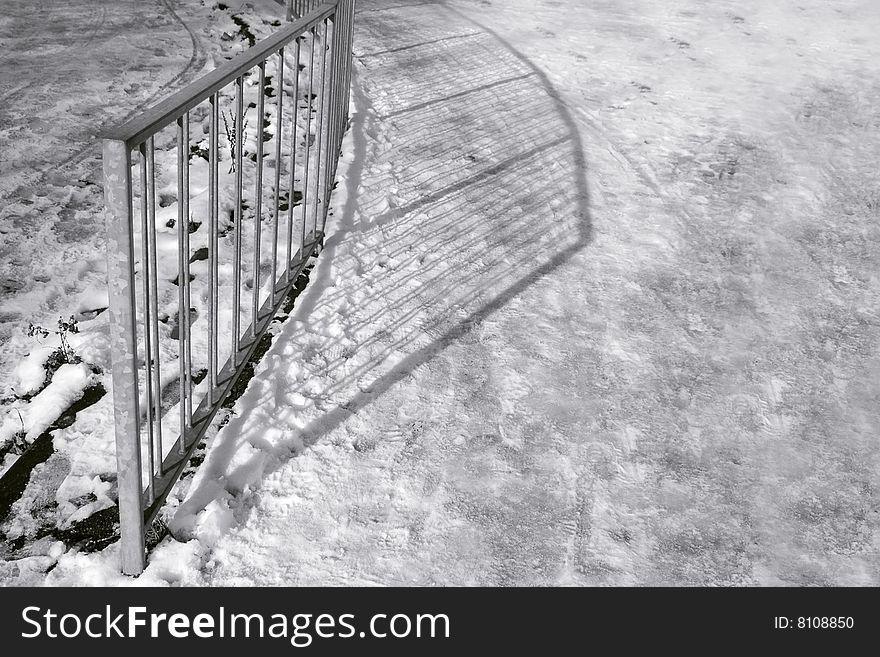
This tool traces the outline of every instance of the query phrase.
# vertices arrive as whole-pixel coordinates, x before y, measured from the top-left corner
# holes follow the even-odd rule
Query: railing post
[[[138,396],[136,332],[136,310],[133,229],[131,151],[124,141],[106,139],[103,143],[103,165],[107,247],[107,273],[109,297],[110,346],[112,362],[112,380],[116,438],[118,501],[120,521],[122,572],[129,575],[141,574],[145,566],[143,495],[139,425],[140,414]]]

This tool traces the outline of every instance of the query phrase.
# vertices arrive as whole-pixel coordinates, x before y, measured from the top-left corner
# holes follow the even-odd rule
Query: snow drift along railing
[[[138,574],[145,568],[144,527],[150,524],[185,467],[307,262],[320,248],[348,110],[354,0],[328,0],[320,4],[290,2],[291,14],[310,9],[281,30],[105,136],[103,144],[112,369],[123,573]]]

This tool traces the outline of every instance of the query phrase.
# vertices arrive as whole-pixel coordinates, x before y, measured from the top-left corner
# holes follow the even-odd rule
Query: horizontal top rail
[[[216,69],[129,121],[106,131],[101,138],[125,142],[128,149],[134,149],[160,130],[169,125],[191,108],[206,100],[213,94],[237,78],[334,13],[340,0],[326,0],[315,12],[294,21],[276,33],[236,56]]]

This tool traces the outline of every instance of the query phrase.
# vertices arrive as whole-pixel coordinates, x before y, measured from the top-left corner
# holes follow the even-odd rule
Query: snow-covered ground
[[[154,550],[140,584],[880,584],[880,409],[880,75],[880,6],[868,0],[733,1],[661,0],[451,0],[444,2],[359,0],[355,42],[354,119],[329,239],[307,288],[196,475],[179,486],[165,511],[172,533]],[[120,583],[114,546],[96,554],[64,553],[50,544],[38,564],[51,584]]]

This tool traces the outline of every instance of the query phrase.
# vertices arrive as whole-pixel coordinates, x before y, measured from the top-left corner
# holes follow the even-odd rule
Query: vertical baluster
[[[345,93],[343,105],[345,118],[347,122],[350,98],[351,68],[353,64],[352,55],[354,5],[353,0],[346,3],[346,55],[345,59],[346,71],[344,83],[344,91]]]
[[[330,196],[333,190],[333,182],[336,176],[336,163],[339,152],[336,142],[336,116],[338,112],[338,105],[336,91],[336,67],[339,60],[339,40],[337,39],[338,15],[334,13],[332,23],[333,27],[329,50],[330,61],[328,66],[330,79],[327,89],[327,143],[325,168],[327,172],[324,188],[324,201],[327,205],[328,215],[330,206]],[[327,220],[325,215],[324,222],[321,226],[321,233],[326,228]]]
[[[315,29],[313,26],[310,30],[310,56],[308,89],[306,97],[307,119],[305,134],[305,144],[304,169],[302,199],[302,223],[300,245],[300,258],[305,259],[307,255],[305,252],[306,234],[306,225],[308,213],[310,154],[311,128],[312,100],[312,95],[314,71]]]
[[[179,411],[180,445],[184,442],[183,438],[187,426],[186,399],[187,395],[186,382],[187,377],[186,362],[186,346],[188,337],[184,325],[184,317],[190,313],[186,300],[186,291],[189,281],[185,269],[189,259],[189,250],[184,248],[185,236],[188,232],[188,212],[186,206],[184,184],[184,169],[188,167],[188,144],[184,134],[184,117],[177,119],[177,196],[178,210],[177,223],[178,269],[178,355]]]
[[[209,242],[208,255],[209,282],[208,287],[209,323],[209,351],[208,358],[209,381],[208,399],[210,404],[215,403],[218,369],[218,333],[219,325],[218,316],[219,294],[219,235],[218,224],[219,202],[219,96],[216,92],[211,98],[211,113],[209,139],[209,223],[208,238]]]
[[[313,236],[317,239],[319,213],[325,213],[326,207],[323,203],[321,188],[322,176],[321,165],[323,158],[323,138],[325,105],[324,96],[325,92],[327,36],[327,19],[323,19],[323,33],[320,41],[321,49],[321,62],[320,66],[321,78],[319,91],[317,95],[316,120],[315,178],[315,186],[313,220]],[[326,178],[326,169],[322,175]]]
[[[341,103],[342,107],[341,116],[341,123],[343,127],[343,131],[347,128],[349,105],[349,96],[352,60],[352,34],[353,6],[352,2],[342,0],[344,3],[344,29],[342,33],[343,39],[343,46],[342,50],[344,54],[342,61],[341,91],[342,91]]]
[[[338,41],[337,34],[339,5],[332,17],[332,40],[329,48],[330,56],[329,66],[330,74],[330,81],[328,87],[327,131],[327,143],[325,165],[326,170],[324,197],[325,203],[328,207],[336,168],[336,154],[338,150],[336,144],[336,132],[337,96],[336,92],[338,56]],[[323,234],[326,223],[326,217],[321,229]]]
[[[163,447],[161,401],[161,355],[158,324],[158,306],[157,236],[155,224],[156,195],[155,188],[155,155],[154,138],[150,137],[147,142],[148,190],[148,230],[151,262],[149,282],[151,289],[150,297],[151,311],[151,317],[149,325],[152,335],[154,353],[153,366],[153,382],[155,389],[153,400],[158,471],[160,476],[164,475],[163,460],[164,452]]]
[[[259,83],[257,109],[258,117],[256,132],[257,151],[256,156],[255,197],[254,210],[255,214],[254,225],[254,247],[252,301],[252,313],[251,336],[255,338],[260,305],[260,269],[261,247],[262,193],[264,117],[265,61],[259,63]]]
[[[286,255],[284,280],[286,285],[290,282],[290,266],[293,256],[294,197],[294,192],[296,163],[298,122],[297,120],[298,110],[299,82],[300,60],[301,49],[298,37],[295,41],[294,86],[292,106],[292,118],[290,146],[291,150],[288,198],[288,221],[286,243]]]
[[[340,148],[344,133],[343,117],[345,113],[343,102],[344,68],[349,54],[346,49],[345,18],[346,6],[344,0],[340,0],[340,4],[338,8],[338,23],[335,28],[338,30],[339,42],[338,53],[339,59],[339,63],[337,71],[337,105],[338,107],[336,119],[337,131],[337,146]]]
[[[337,94],[338,92],[337,103],[339,108],[337,114],[337,135],[338,133],[337,147],[341,149],[343,138],[345,131],[345,116],[347,109],[344,103],[345,68],[347,63],[350,59],[350,52],[347,48],[347,36],[346,31],[347,21],[346,17],[347,13],[347,3],[343,0],[341,0],[341,15],[338,27],[340,40],[339,51],[340,61],[337,76]]]
[[[235,124],[234,128],[235,160],[234,192],[235,196],[233,220],[234,224],[233,288],[232,311],[232,355],[231,362],[234,367],[238,364],[240,337],[240,312],[242,235],[242,174],[243,160],[242,156],[243,142],[243,77],[239,76],[235,83]]]
[[[337,155],[341,146],[344,130],[343,120],[344,110],[342,103],[342,98],[343,92],[342,88],[344,76],[343,72],[347,54],[345,50],[345,5],[344,0],[339,7],[339,11],[338,20],[335,28],[338,34],[338,46],[337,51],[339,60],[336,73],[336,114],[335,121],[337,138],[336,139]]]
[[[147,489],[148,503],[152,503],[154,499],[154,486],[153,482],[155,470],[154,447],[154,432],[155,428],[153,394],[153,372],[152,365],[153,353],[151,323],[151,296],[152,288],[150,284],[151,274],[150,242],[148,212],[149,196],[147,149],[147,145],[143,143],[139,146],[140,162],[141,219],[142,247],[142,269],[144,300],[143,314],[145,327],[144,336],[145,386],[146,406],[145,410],[146,422],[146,432],[148,440],[148,453],[147,457],[148,469]]]
[[[284,80],[284,48],[278,52],[278,65],[276,72],[278,81],[276,87],[277,98],[276,103],[275,150],[273,221],[272,253],[270,294],[271,304],[275,304],[276,296],[278,246],[279,228],[278,223],[280,218],[279,207],[282,143]]]
[[[190,180],[189,161],[190,127],[189,112],[183,116],[183,124],[186,164],[184,171],[185,228],[184,233],[184,251],[186,255],[184,266],[184,271],[186,283],[184,298],[184,306],[185,310],[183,327],[186,334],[185,364],[186,384],[186,421],[185,426],[188,430],[192,424],[192,336],[190,311],[191,307],[190,260]],[[184,451],[184,440],[180,441],[180,451]]]
[[[191,357],[190,300],[190,283],[189,206],[189,114],[187,113],[177,120],[178,136],[178,247],[179,251],[178,302],[179,372],[180,406],[180,428],[179,453],[185,452],[185,434],[191,426],[192,411],[191,390]]]

